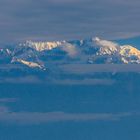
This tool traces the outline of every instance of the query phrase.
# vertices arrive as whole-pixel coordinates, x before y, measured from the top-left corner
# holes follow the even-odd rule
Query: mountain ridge
[[[17,64],[19,63],[33,69],[34,68],[45,70],[49,67],[47,66],[51,64],[57,65],[67,63],[72,63],[87,64],[85,63],[92,64],[140,64],[140,50],[132,46],[128,45],[120,45],[115,42],[110,41],[101,39],[97,37],[93,38],[82,40],[63,41],[43,42],[25,41],[24,43],[20,43],[17,45],[10,47],[4,47],[0,48],[0,64]]]

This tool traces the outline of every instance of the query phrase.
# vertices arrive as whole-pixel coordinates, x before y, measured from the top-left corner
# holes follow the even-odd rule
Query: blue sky
[[[140,15],[140,1],[136,0],[92,0],[42,0],[38,1],[32,0],[1,0],[0,3],[0,42],[2,43],[9,42],[13,42],[20,41],[28,39],[37,40],[55,40],[87,38],[87,37],[96,36],[102,37],[106,39],[118,39],[135,37],[140,35],[139,23]]]

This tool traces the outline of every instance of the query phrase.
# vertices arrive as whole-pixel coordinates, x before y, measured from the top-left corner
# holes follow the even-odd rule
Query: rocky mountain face
[[[134,47],[129,45],[125,45],[121,46],[119,44],[109,41],[100,39],[98,37],[84,40],[65,41],[47,42],[39,42],[27,41],[14,46],[15,47],[4,47],[0,48],[0,64],[6,64],[11,66],[12,68],[12,65],[16,66],[20,65],[24,67],[25,66],[33,69],[37,69],[46,70],[52,65],[71,64],[71,63],[78,64],[127,64],[139,64],[140,62],[140,51]]]

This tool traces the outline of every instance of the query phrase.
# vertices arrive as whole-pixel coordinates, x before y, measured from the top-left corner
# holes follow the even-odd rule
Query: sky
[[[37,1],[33,0],[1,0],[0,3],[0,43],[8,43],[27,40],[31,39],[32,40],[63,40],[80,39],[87,38],[93,36],[98,36],[107,39],[123,39],[135,37],[140,35],[139,21],[140,17],[140,1],[138,0],[77,0],[41,0]]]
[[[119,69],[122,73],[117,74],[114,72],[110,75],[108,72],[109,66],[101,67],[100,70],[104,70],[102,74],[96,75],[104,78],[97,79],[93,72],[99,72],[98,67],[90,69],[84,65],[84,68],[76,64],[77,68],[71,65],[68,67],[63,67],[66,72],[77,72],[76,78],[85,77],[79,80],[72,80],[73,85],[69,79],[74,79],[73,75],[67,75],[70,77],[64,80],[66,78],[62,76],[58,82],[54,80],[54,84],[50,85],[35,82],[39,80],[31,76],[27,77],[22,75],[23,79],[14,77],[6,79],[8,83],[3,83],[2,76],[7,77],[1,73],[0,82],[0,140],[85,140],[140,140],[140,97],[139,74],[136,72],[139,71],[139,66],[134,65],[130,68],[125,68]],[[0,0],[0,44],[6,44],[28,40],[47,40],[51,41],[58,40],[64,40],[81,39],[98,36],[106,40],[118,40],[119,45],[124,45],[124,43],[138,46],[140,43],[139,39],[140,33],[139,23],[140,21],[140,0]],[[76,54],[75,50],[71,52],[71,48],[61,48],[72,56]],[[99,45],[105,44],[116,45],[114,42],[103,41]],[[59,78],[59,76],[56,72],[56,77]],[[86,75],[82,75],[84,71]],[[137,73],[132,73],[134,71]]]

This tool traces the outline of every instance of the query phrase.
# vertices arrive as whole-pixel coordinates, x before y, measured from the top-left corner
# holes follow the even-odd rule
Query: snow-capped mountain
[[[87,64],[85,63],[94,64],[139,64],[140,62],[140,51],[134,47],[129,45],[125,45],[121,46],[118,44],[111,41],[103,40],[98,37],[84,40],[65,41],[47,42],[41,42],[27,41],[14,46],[15,47],[4,47],[0,49],[0,63],[3,64],[8,64],[12,65],[21,64],[30,68],[36,68],[40,69],[45,70],[49,67],[50,63],[52,65],[56,65],[70,63],[74,63]]]

